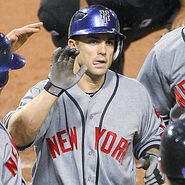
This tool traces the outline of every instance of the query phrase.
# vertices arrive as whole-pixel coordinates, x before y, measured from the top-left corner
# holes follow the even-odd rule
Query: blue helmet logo
[[[108,22],[109,20],[110,22],[110,15],[108,10],[101,10],[99,11],[100,13],[101,20],[102,18],[104,22],[106,25]]]

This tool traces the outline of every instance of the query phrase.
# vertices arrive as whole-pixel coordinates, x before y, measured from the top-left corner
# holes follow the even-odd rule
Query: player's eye
[[[112,41],[107,41],[107,44],[110,45],[114,45],[114,42]]]
[[[114,46],[114,40],[109,40],[105,43],[110,46]]]
[[[87,42],[90,44],[97,44],[98,43],[96,39],[91,39]]]

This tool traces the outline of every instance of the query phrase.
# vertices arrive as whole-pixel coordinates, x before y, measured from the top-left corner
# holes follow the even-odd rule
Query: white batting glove
[[[72,48],[68,46],[64,47],[66,48],[57,48],[54,52],[53,56],[52,57],[52,61],[50,69],[49,80],[52,84],[62,89],[66,90],[70,88],[78,82],[81,78],[87,69],[87,68],[84,64],[75,75],[73,72],[74,62],[76,57],[79,53],[79,51],[74,48]]]
[[[146,170],[145,174],[144,181],[146,185],[159,185],[164,184],[164,175],[159,169],[159,161],[158,163],[159,154],[156,153],[151,151],[147,151],[145,156],[139,159],[139,160],[136,167],[138,168],[142,168]]]
[[[68,46],[64,48],[57,48],[54,52],[52,58],[50,69],[50,72],[48,76],[49,81],[47,83],[44,87],[45,90],[51,94],[56,96],[58,97],[66,90],[70,88],[76,84],[81,78],[86,71],[87,70],[87,66],[86,65],[82,65],[79,70],[76,74],[73,73],[73,69],[76,56],[79,54],[79,51],[74,48],[71,48]]]

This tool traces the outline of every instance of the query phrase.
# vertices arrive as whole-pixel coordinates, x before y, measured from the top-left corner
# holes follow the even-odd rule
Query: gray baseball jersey
[[[0,185],[24,185],[26,184],[22,177],[20,159],[17,148],[16,147],[11,137],[2,123],[0,122],[0,163]]]
[[[163,131],[161,121],[154,112],[150,97],[144,86],[135,80],[127,78],[110,71],[106,73],[106,79],[101,89],[92,97],[84,92],[76,85],[62,94],[52,108],[49,114],[41,128],[32,145],[34,145],[37,157],[37,160],[33,168],[33,174],[32,185],[42,184],[47,185],[69,184],[82,185],[88,184],[111,185],[135,185],[136,170],[134,156],[139,159],[144,151],[151,147],[159,146],[160,142],[160,136]],[[19,109],[39,94],[47,81],[42,81],[30,89],[23,98],[18,108]],[[13,113],[11,111],[5,118],[6,123]]]
[[[157,110],[162,117],[166,120],[170,119],[174,121],[177,119],[185,118],[185,41],[184,28],[181,27],[166,34],[156,43],[154,47],[150,52],[145,61],[139,73],[137,78],[147,89]]]

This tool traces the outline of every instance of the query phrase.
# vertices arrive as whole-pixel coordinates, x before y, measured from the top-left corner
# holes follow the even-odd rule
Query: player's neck
[[[78,81],[78,86],[85,92],[87,93],[91,93],[95,92],[99,90],[103,84],[105,79],[105,76],[98,77],[96,78],[92,78],[86,75],[85,74],[79,82]]]

